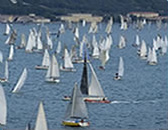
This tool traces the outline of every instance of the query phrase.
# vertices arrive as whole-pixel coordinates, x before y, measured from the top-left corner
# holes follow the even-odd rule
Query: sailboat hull
[[[84,122],[70,121],[63,121],[62,124],[66,126],[77,127],[85,127],[89,126],[89,122]]]
[[[76,72],[76,69],[70,68],[65,68],[61,66],[60,69],[61,71],[70,72]]]
[[[0,78],[0,82],[3,83],[8,82],[8,80],[4,78]]]
[[[60,81],[60,79],[50,78],[46,78],[46,80],[44,81],[51,83],[59,83]]]
[[[83,101],[91,103],[110,103],[112,101],[106,100],[96,100],[86,99]]]
[[[42,70],[46,70],[50,67],[46,66],[42,66],[39,65],[35,66],[35,69]]]

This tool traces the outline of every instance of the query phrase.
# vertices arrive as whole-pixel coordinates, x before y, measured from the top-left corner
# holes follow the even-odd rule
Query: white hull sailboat
[[[71,100],[69,104],[68,105],[67,110],[65,114],[65,118],[62,122],[62,124],[66,126],[77,127],[84,127],[89,126],[90,123],[86,120],[88,117],[88,115],[86,105],[83,99],[82,94],[80,90],[77,85],[77,84],[76,82],[73,90],[73,91]]]
[[[48,68],[50,64],[50,57],[47,49],[46,48],[44,54],[43,58],[42,65],[36,65],[35,68],[38,69],[44,69],[42,70],[47,69],[48,69]]]
[[[52,58],[52,59],[49,66],[46,76],[45,80],[46,82],[55,83],[59,83],[60,81],[59,76],[60,78],[59,67],[56,57],[55,57],[53,53]]]
[[[61,64],[60,69],[62,71],[71,72],[75,72],[76,70],[76,68],[75,70],[69,54],[67,48],[65,48],[64,51],[64,65],[62,66]]]
[[[118,74],[117,72],[116,75],[114,78],[114,80],[121,80],[124,74],[124,62],[122,57],[120,57],[118,70]]]

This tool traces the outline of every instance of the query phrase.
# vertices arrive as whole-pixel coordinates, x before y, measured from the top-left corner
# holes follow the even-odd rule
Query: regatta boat
[[[85,55],[83,70],[82,76],[80,89],[81,89],[82,94],[84,94],[84,101],[94,103],[111,103],[109,102],[111,101],[107,100],[107,96],[106,98],[105,95],[101,86],[99,82],[95,72],[91,64],[89,63],[90,68],[91,70],[91,74],[92,72],[90,87],[88,84],[88,79],[87,68],[86,57]],[[68,100],[72,97],[66,96],[65,96],[63,100]]]
[[[77,83],[75,83],[75,85],[73,89],[72,97],[68,105],[67,110],[65,114],[65,118],[62,122],[62,124],[66,126],[79,127],[84,127],[89,126],[89,122],[85,120],[88,118],[88,114],[85,102],[84,102],[81,91],[80,90],[77,85]]]
[[[75,70],[69,54],[67,48],[65,48],[64,53],[64,66],[61,65],[60,68],[61,71],[68,71],[75,72],[76,70],[76,68]]]
[[[115,75],[114,80],[121,80],[122,76],[123,78],[124,72],[124,64],[123,59],[124,58],[120,57],[118,71],[118,73],[116,73],[116,77]]]
[[[150,55],[148,59],[148,64],[151,65],[156,65],[157,63],[157,57],[155,49],[153,48],[149,55]]]
[[[34,67],[37,69],[48,69],[48,68],[50,64],[50,57],[47,49],[46,48],[44,54],[43,58],[42,65],[38,65]]]
[[[60,75],[59,70],[59,66],[56,58],[53,53],[52,58],[52,59],[47,72],[45,81],[47,82],[56,83],[60,82],[60,78],[59,80]]]
[[[19,92],[19,91],[23,86],[27,77],[27,70],[25,67],[24,69],[16,85],[17,86],[14,86],[13,90],[12,88],[12,93],[16,93]]]
[[[0,81],[1,83],[8,82],[9,74],[8,65],[8,61],[6,61],[5,64],[5,73],[4,78],[0,78]]]

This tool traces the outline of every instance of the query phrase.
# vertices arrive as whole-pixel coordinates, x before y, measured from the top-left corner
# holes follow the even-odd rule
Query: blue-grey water
[[[107,62],[105,71],[99,69],[100,61],[98,60],[92,60],[92,64],[96,72],[98,78],[106,96],[107,96],[109,100],[114,101],[110,104],[93,104],[87,103],[87,105],[89,116],[90,126],[86,128],[81,129],[168,129],[168,75],[167,77],[168,69],[168,56],[167,54],[163,56],[158,55],[158,64],[155,66],[149,66],[145,60],[141,60],[137,55],[137,49],[131,46],[135,40],[135,34],[139,34],[140,38],[145,40],[148,46],[152,46],[152,40],[159,34],[162,36],[168,35],[168,29],[163,25],[161,29],[157,29],[155,24],[145,26],[145,28],[140,31],[135,30],[132,25],[125,31],[120,30],[120,24],[115,23],[113,26],[112,31],[113,44],[110,53],[110,60]],[[62,97],[65,95],[71,95],[72,89],[76,81],[80,84],[83,66],[82,64],[74,64],[77,71],[76,73],[68,72],[61,72],[60,83],[56,84],[50,84],[45,82],[46,70],[35,70],[35,65],[41,64],[42,58],[43,55],[38,53],[30,53],[32,54],[25,53],[25,50],[15,50],[13,61],[9,61],[9,84],[2,84],[6,95],[8,112],[7,113],[7,122],[6,129],[24,129],[29,121],[34,128],[38,107],[39,101],[43,100],[48,125],[49,129],[80,129],[82,128],[74,128],[66,127],[61,125],[66,109],[68,102],[62,101]],[[68,30],[58,38],[52,34],[52,39],[54,43],[54,50],[50,50],[50,55],[54,52],[57,46],[58,40],[67,45],[69,50],[71,46],[75,44],[73,37],[72,31]],[[16,83],[21,73],[25,67],[28,69],[28,76],[24,85],[18,94],[13,94],[9,92]],[[18,36],[16,41],[16,45],[20,45],[20,34],[25,33],[28,39],[29,29],[34,27],[37,29],[39,25],[33,24],[13,24],[13,26],[17,31]],[[0,24],[0,51],[2,51],[4,56],[4,61],[7,59],[9,51],[9,45],[5,45],[5,41],[8,37],[3,35],[5,28],[5,24]],[[118,62],[121,55],[124,60],[125,72],[122,81],[114,81],[113,77],[118,68]],[[125,49],[118,49],[117,46],[121,33],[127,38],[127,44]],[[92,34],[88,34],[89,24],[84,28],[78,23],[80,34],[80,41],[85,33],[90,41]],[[106,35],[104,31],[107,24],[103,23],[99,25],[98,32],[96,35],[97,41],[101,36],[105,37]],[[45,24],[42,29],[44,32],[46,26],[48,26],[51,32],[57,32],[60,25],[60,23],[54,23],[50,24]],[[0,64],[0,75],[4,76],[4,62]],[[61,54],[57,57],[59,64],[62,63]],[[46,40],[43,36],[43,43]]]

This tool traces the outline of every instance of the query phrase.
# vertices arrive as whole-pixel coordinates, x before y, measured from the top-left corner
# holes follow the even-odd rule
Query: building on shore
[[[81,13],[77,14],[70,14],[66,16],[60,16],[60,20],[65,21],[78,22],[84,20],[87,22],[101,22],[103,19],[103,17],[99,16],[94,16],[91,14],[84,14]]]

